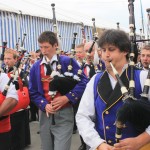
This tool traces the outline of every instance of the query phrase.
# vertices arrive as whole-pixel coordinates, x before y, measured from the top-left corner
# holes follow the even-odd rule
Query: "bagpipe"
[[[52,6],[53,16],[53,26],[54,32],[56,35],[57,37],[58,32],[57,28],[57,24],[55,12],[55,4],[53,3],[50,5]]]
[[[147,30],[147,37],[149,41],[148,44],[150,44],[150,8],[148,8],[147,10],[146,8],[148,21]]]
[[[61,52],[61,37],[58,32],[57,22],[56,18],[55,7],[55,3],[53,3],[51,4],[52,8],[53,18],[52,20],[53,24],[53,29],[56,36],[58,40],[58,44],[57,53],[60,54]]]
[[[25,32],[23,35],[23,38],[21,42],[21,46],[19,46],[19,39],[21,38],[18,38],[18,41],[16,45],[18,46],[19,57],[21,58],[20,64],[18,69],[19,71],[18,70],[18,75],[13,82],[15,85],[17,91],[19,89],[19,85],[21,88],[23,83],[23,86],[27,86],[28,88],[28,83],[27,76],[29,75],[30,69],[31,65],[30,67],[30,63],[31,59],[33,61],[30,54],[26,53],[26,49],[22,46],[24,46],[25,39],[27,34]]]
[[[126,88],[121,80],[117,71],[114,67],[112,63],[110,61],[110,64],[117,80],[121,88],[121,91],[124,97],[122,99],[124,103],[123,104],[117,111],[115,124],[116,126],[116,132],[115,136],[116,138],[116,142],[119,142],[122,137],[122,130],[127,126],[125,125],[127,121],[133,124],[134,127],[138,135],[144,132],[146,128],[150,125],[150,102],[148,98],[148,95],[150,83],[150,67],[149,69],[147,77],[143,90],[143,92],[140,99],[136,99],[132,94],[128,92],[127,88]],[[129,81],[133,83],[134,85],[133,80],[131,80]],[[133,88],[132,91],[134,91]],[[131,86],[131,83],[130,84]]]
[[[16,44],[16,50],[18,51],[19,50],[19,46],[20,38],[19,36],[17,43]]]
[[[2,70],[3,67],[4,55],[7,44],[7,42],[3,42],[2,47],[2,51],[0,59],[0,73],[3,72],[3,68]]]
[[[93,40],[89,49],[88,50],[87,54],[86,52],[87,57],[86,57],[88,64],[87,64],[89,67],[90,68],[89,77],[90,78],[97,72],[99,72],[97,71],[101,68],[100,67],[98,68],[98,64],[94,64],[94,61],[92,56],[91,55],[92,51],[96,48],[94,47],[96,42],[98,38],[98,34],[96,30],[95,22],[95,18],[92,18],[93,24],[93,32],[94,30],[93,35]],[[86,67],[86,64],[85,65]]]
[[[60,62],[59,51],[56,51],[57,55],[57,61],[58,59],[56,71],[58,73],[56,73],[58,75],[55,75],[55,74],[53,71],[53,69],[50,63],[50,61],[47,57],[46,59],[52,71],[52,73],[54,73],[53,78],[53,79],[50,83],[51,85],[49,90],[52,91],[56,91],[56,90],[60,92],[63,96],[64,95],[72,89],[69,88],[73,86],[71,85],[72,84],[73,84],[75,79],[72,78],[72,75],[74,74],[71,73],[72,69],[72,60],[74,56],[75,52],[75,44],[77,33],[74,33],[72,46],[71,45],[71,50],[70,63],[68,67],[68,72],[64,73],[64,75],[62,74],[62,70]],[[54,32],[58,38],[58,33],[56,17],[55,10],[55,4],[53,3],[50,5],[52,6],[53,18],[53,24]],[[59,86],[62,81],[62,85],[66,86],[68,84],[69,84],[69,87],[68,85],[64,90],[63,86]],[[80,75],[80,70],[79,73]],[[67,80],[68,82],[67,84]],[[70,85],[69,83],[71,83]]]
[[[134,36],[134,32],[135,28],[134,23],[134,13],[133,0],[129,0],[129,5],[130,15],[129,19],[130,25],[130,36],[131,46],[131,50],[129,58],[130,62],[129,61],[130,69],[130,73],[129,92],[121,80],[117,71],[114,67],[110,59],[110,64],[117,80],[121,88],[121,92],[124,97],[122,99],[124,103],[123,104],[117,111],[116,118],[116,123],[115,121],[116,127],[116,132],[115,136],[116,138],[116,142],[120,142],[119,141],[122,137],[122,131],[124,127],[125,129],[125,123],[128,121],[133,124],[134,127],[138,135],[144,132],[146,128],[150,125],[150,102],[148,98],[148,95],[150,83],[150,68],[149,70],[146,82],[144,86],[144,89],[140,99],[136,99],[134,96],[135,87],[134,76],[134,57],[135,45],[134,40],[135,42]]]
[[[125,126],[125,124],[127,121],[131,122],[134,126],[138,134],[139,134],[145,131],[145,130],[150,124],[150,102],[148,98],[148,95],[150,83],[150,67],[149,70],[148,74],[143,90],[143,92],[140,99],[136,99],[133,95],[128,92],[127,88],[126,88],[121,80],[117,71],[114,67],[112,63],[110,61],[110,64],[117,80],[121,88],[121,91],[124,97],[123,98],[123,104],[118,110],[116,116],[116,123],[115,121],[116,127],[116,135],[115,135],[117,140],[116,140],[118,143],[122,136],[122,131]]]
[[[93,40],[92,44],[87,53],[87,56],[90,57],[90,55],[93,49],[94,45],[96,42],[98,38],[98,34],[96,30],[95,22],[95,18],[92,18],[93,24]],[[92,61],[92,60],[91,59],[91,61]]]
[[[78,81],[73,78],[73,77],[65,75],[65,72],[63,75],[61,68],[60,59],[58,53],[57,56],[57,61],[58,59],[56,71],[54,71],[50,63],[48,62],[50,62],[47,57],[46,59],[49,65],[50,69],[52,72],[50,76],[51,79],[49,85],[49,93],[48,93],[50,96],[52,100],[56,97],[54,96],[60,95],[64,95],[68,93],[69,91],[73,89],[78,82]],[[52,118],[52,125],[56,125],[55,124],[54,114],[51,114]],[[49,116],[49,114],[46,115]],[[69,73],[71,73],[70,71]]]
[[[82,21],[81,23],[81,27],[82,39],[82,43],[85,44],[86,43],[86,39],[85,34],[84,25]]]
[[[72,63],[74,57],[75,47],[75,42],[77,34],[78,33],[74,33],[73,41],[71,49],[71,53],[70,60],[68,67],[68,71],[63,73],[62,73],[61,69],[60,58],[58,54],[57,57],[58,62],[57,69],[57,70],[59,74],[59,75],[54,76],[54,80],[51,81],[51,84],[55,86],[52,86],[56,89],[58,89],[58,91],[62,94],[60,95],[65,95],[67,93],[72,89],[74,88],[77,83],[78,80],[79,82],[79,77],[77,76],[73,77],[72,68],[73,70]],[[82,71],[80,73],[80,69],[78,72],[79,76],[80,75]],[[59,86],[62,85],[64,86]]]
[[[117,22],[116,25],[117,23],[117,29],[120,30],[120,26],[118,25],[121,23]]]
[[[30,72],[31,64],[30,66],[31,61],[36,61],[32,59],[30,54],[27,53],[23,58],[21,62],[21,67],[20,65],[21,72],[20,70],[19,76],[23,83],[23,85],[28,87],[28,79],[27,78]]]
[[[97,53],[98,47],[99,46],[95,45],[95,50],[94,59],[94,63],[95,67],[94,65],[95,71],[95,73],[98,73],[103,71],[104,69],[105,71],[105,66],[103,61],[102,61],[100,56],[98,56],[98,51]],[[97,40],[98,40],[98,33],[96,29],[95,20],[95,18],[92,18],[93,24],[93,43],[92,44],[93,46],[91,46],[91,48],[89,50],[88,54],[89,52],[88,56],[91,52],[93,50],[91,49],[93,47]]]
[[[64,95],[68,93],[69,91],[73,89],[80,79],[79,80],[79,76],[74,76],[72,72],[73,67],[72,64],[74,53],[75,43],[77,33],[74,33],[74,37],[71,49],[72,49],[72,53],[69,64],[67,67],[67,72],[62,72],[62,66],[61,68],[60,57],[58,53],[57,56],[57,61],[58,59],[56,66],[56,71],[54,71],[52,65],[51,67],[50,61],[46,56],[45,59],[47,62],[51,71],[52,72],[50,76],[52,79],[50,80],[49,87],[49,93],[48,93],[51,97],[52,101],[59,92],[61,94],[59,95]],[[52,114],[51,117],[52,115],[52,125],[55,125],[55,121],[54,116],[56,115]],[[78,75],[80,75],[82,73],[82,69],[81,71],[78,71]],[[49,114],[46,115],[49,116]]]

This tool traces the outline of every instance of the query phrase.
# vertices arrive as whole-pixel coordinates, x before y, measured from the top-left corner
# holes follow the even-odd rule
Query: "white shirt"
[[[79,131],[79,133],[83,138],[86,144],[90,146],[91,147],[90,150],[95,150],[99,145],[105,141],[106,140],[101,139],[100,135],[98,133],[95,129],[95,123],[91,120],[94,120],[95,116],[94,96],[94,84],[95,76],[97,75],[94,75],[88,83],[86,88],[84,92],[81,100],[80,103],[76,117],[76,120]],[[147,77],[147,72],[142,70],[140,74],[140,81],[142,89],[143,89],[144,85],[144,82]],[[113,89],[118,81],[114,80],[109,74],[109,76],[111,83]],[[146,131],[150,136],[150,125],[146,130]],[[150,89],[149,91],[149,100],[150,98]]]
[[[8,78],[7,74],[3,73],[0,73],[0,91],[3,92],[5,88],[5,87],[7,84],[9,80],[9,76]],[[11,83],[9,88],[7,92],[6,98],[11,97],[17,100],[18,102],[18,96],[17,92],[15,88],[15,87],[16,86]]]
[[[90,64],[85,63],[87,64],[84,65],[88,64],[87,65],[85,68],[84,66],[84,71],[85,75],[89,78],[90,68],[88,65]]]
[[[58,60],[57,59],[57,55],[55,54],[50,61],[51,64],[52,64],[52,62],[55,61],[57,62]],[[48,63],[45,58],[44,56],[40,64],[40,65],[44,64],[48,64]],[[56,66],[57,68],[56,63],[54,63],[55,64],[51,65],[52,66],[53,70],[56,70]],[[44,65],[44,71],[46,75],[46,67]]]

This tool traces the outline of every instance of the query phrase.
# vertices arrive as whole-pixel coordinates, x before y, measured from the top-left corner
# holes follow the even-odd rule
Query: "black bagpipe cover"
[[[130,99],[125,100],[125,101],[122,107],[119,108],[117,112],[117,121],[119,121],[123,123],[127,123],[125,122],[127,121],[131,122],[134,126],[137,132],[140,133],[144,132],[146,128],[150,125],[150,103],[147,99],[143,98],[137,100],[133,100],[129,98]]]
[[[54,76],[54,77],[50,83],[50,85],[49,90],[52,91],[58,91],[61,95],[65,95],[66,94],[75,87],[78,82],[78,81],[74,79],[71,77],[64,77]]]

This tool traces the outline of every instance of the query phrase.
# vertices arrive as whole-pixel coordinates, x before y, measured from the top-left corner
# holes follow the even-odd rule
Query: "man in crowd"
[[[73,116],[73,110],[72,105],[78,102],[82,95],[86,85],[87,79],[82,72],[80,76],[80,81],[75,85],[76,86],[64,95],[60,95],[60,92],[57,92],[54,98],[51,97],[51,93],[49,93],[49,89],[51,85],[52,78],[51,74],[52,70],[59,71],[63,74],[68,71],[68,68],[71,69],[72,74],[77,75],[80,68],[75,60],[73,59],[70,65],[70,58],[66,56],[60,56],[56,55],[56,50],[58,46],[58,40],[55,34],[49,31],[45,31],[38,37],[39,46],[43,56],[42,60],[36,62],[31,69],[30,74],[29,88],[31,99],[39,108],[41,110],[39,118],[40,118],[40,132],[42,147],[43,150],[70,150],[74,121]],[[59,85],[62,86],[64,85]],[[54,123],[55,120],[55,125]]]
[[[7,115],[7,113],[8,113],[17,105],[18,101],[18,97],[17,92],[14,85],[11,84],[8,90],[6,97],[2,98],[3,96],[2,92],[4,91],[5,87],[7,84],[9,80],[8,75],[4,73],[0,73],[0,90],[1,94],[0,92],[1,97],[0,102],[1,100],[0,105],[0,149],[3,150],[10,150],[11,146],[11,132],[10,115]]]
[[[77,62],[81,68],[82,70],[85,63],[85,58],[86,52],[84,50],[84,44],[83,43],[78,45],[75,47],[75,55]]]
[[[28,113],[28,109],[22,109],[12,114],[10,117],[12,129],[11,130],[11,142],[12,140],[11,146],[11,150],[20,150],[26,146],[30,144],[30,133],[29,124]],[[4,62],[5,66],[4,71],[8,74],[9,78],[13,72],[13,70],[18,58],[17,52],[15,50],[11,49],[6,49],[4,55]],[[21,87],[25,85],[22,85],[22,83],[18,84],[20,82],[17,82],[16,90],[19,92],[20,85]],[[20,70],[21,69],[17,70],[17,73],[20,74]],[[17,92],[18,96],[19,96],[19,93],[18,94]],[[27,94],[26,92],[25,94]]]
[[[129,85],[128,75],[129,71],[128,62],[128,55],[130,48],[130,42],[128,37],[126,33],[120,30],[115,30],[106,30],[101,36],[98,42],[98,46],[102,49],[102,59],[104,60],[107,70],[103,72],[99,73],[92,77],[92,78],[88,83],[85,90],[79,105],[78,111],[76,117],[77,124],[80,134],[83,138],[86,144],[90,146],[90,150],[124,150],[122,149],[129,150],[139,150],[141,147],[150,142],[150,125],[142,134],[138,134],[134,127],[132,123],[128,122],[123,129],[122,137],[119,143],[115,144],[116,140],[115,134],[116,128],[114,124],[116,120],[116,114],[119,108],[123,105],[122,96],[121,90],[114,73],[110,64],[110,60],[116,69],[120,77],[124,84],[128,87]],[[139,98],[142,92],[143,82],[147,78],[147,73],[143,70],[134,70],[135,76],[134,75],[135,85],[135,97]]]
[[[142,48],[141,53],[141,58],[140,56],[141,60],[141,63],[142,67],[144,70],[148,70],[150,63],[150,45],[146,45]]]

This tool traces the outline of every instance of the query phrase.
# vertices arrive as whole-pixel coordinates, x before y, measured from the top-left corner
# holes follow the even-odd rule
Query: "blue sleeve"
[[[81,76],[80,74],[80,79],[81,79],[71,91],[70,89],[70,92],[66,94],[66,95],[72,104],[74,104],[78,102],[81,98],[86,87],[87,82],[88,84],[88,80],[87,78],[83,72],[83,70]],[[78,71],[80,68],[76,61],[76,60],[73,59],[72,61],[72,65],[73,69],[72,71],[74,75],[77,75]]]
[[[48,105],[48,102],[44,96],[44,93],[42,87],[41,90],[39,84],[42,82],[39,79],[41,78],[37,75],[40,75],[40,66],[34,65],[33,66],[30,71],[29,80],[29,92],[31,101],[33,101],[40,110],[45,111],[45,107],[47,103]],[[39,68],[39,69],[37,68],[38,66]]]

